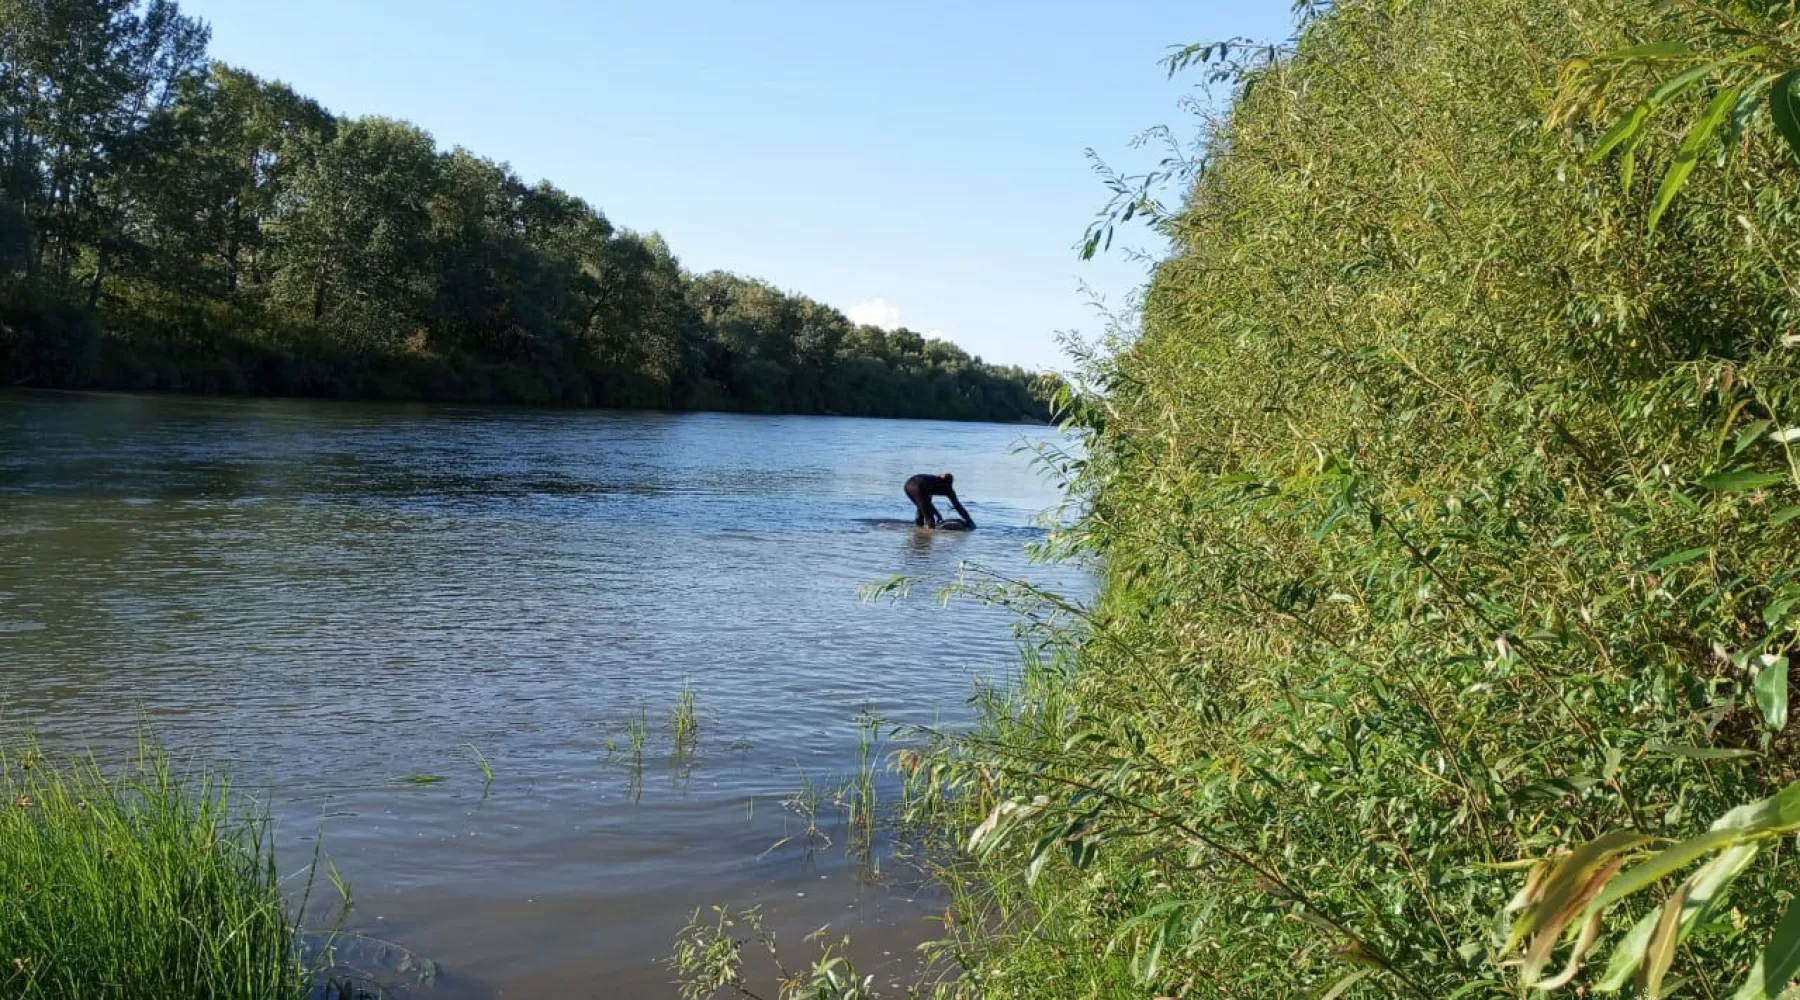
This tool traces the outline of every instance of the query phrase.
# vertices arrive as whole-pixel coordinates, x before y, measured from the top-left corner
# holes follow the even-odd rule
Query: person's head
[[[949,485],[953,485],[954,479],[953,475],[949,472],[945,472],[941,474],[941,478],[947,486]]]

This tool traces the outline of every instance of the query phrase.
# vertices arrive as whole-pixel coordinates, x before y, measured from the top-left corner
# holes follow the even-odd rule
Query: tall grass
[[[1206,121],[1186,205],[1169,211],[1125,184],[1125,205],[1156,220],[1175,245],[1150,284],[1140,333],[1112,343],[1069,412],[1092,436],[1078,482],[1088,515],[1066,535],[1103,559],[1104,591],[1014,694],[989,701],[985,726],[917,764],[937,789],[913,794],[970,853],[950,868],[963,907],[945,947],[961,975],[949,991],[984,997],[1510,997],[1575,951],[1658,957],[1639,992],[1713,998],[1779,995],[1787,981],[1746,983],[1766,940],[1798,939],[1791,852],[1743,850],[1656,921],[1653,891],[1536,940],[1522,974],[1504,929],[1508,904],[1538,861],[1616,830],[1627,847],[1588,874],[1691,835],[1800,776],[1800,749],[1786,704],[1800,608],[1800,347],[1800,167],[1765,115],[1691,139],[1687,126],[1721,104],[1715,81],[1690,88],[1631,140],[1638,162],[1691,169],[1678,200],[1657,197],[1664,172],[1594,155],[1619,105],[1592,119],[1546,124],[1569,58],[1666,42],[1671,10],[1717,9],[1784,53],[1800,50],[1792,4],[1542,0],[1348,0],[1317,5],[1299,38],[1277,50],[1226,48],[1231,114]],[[1578,972],[1570,987],[1620,989],[1635,972]],[[1578,917],[1585,903],[1575,878],[1550,903]],[[1217,62],[1217,47],[1177,55]]]
[[[227,781],[204,772],[178,773],[160,749],[145,744],[128,767],[113,775],[90,759],[53,764],[31,744],[0,748],[0,997],[67,1000],[303,1000],[316,984],[302,961],[294,921],[276,872],[273,836],[267,816],[235,801]]]

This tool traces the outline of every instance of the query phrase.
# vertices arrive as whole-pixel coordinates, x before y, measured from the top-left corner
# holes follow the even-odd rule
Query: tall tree
[[[40,241],[37,260],[65,282],[85,267],[88,305],[96,304],[112,263],[143,235],[139,214],[144,182],[169,135],[161,125],[186,81],[203,71],[208,30],[168,0],[0,0],[0,49],[6,56],[2,98],[9,132],[6,177],[9,198],[19,201]]]
[[[441,180],[441,165],[430,136],[412,125],[373,116],[341,123],[333,137],[307,152],[286,196],[287,204],[275,232],[282,268],[274,287],[278,301],[360,347],[400,347],[422,329],[431,290],[428,272],[430,221],[428,206]]]

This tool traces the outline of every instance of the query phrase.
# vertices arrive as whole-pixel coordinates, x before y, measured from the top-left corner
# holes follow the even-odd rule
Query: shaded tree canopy
[[[452,400],[997,420],[1042,419],[1046,414],[1033,374],[986,363],[946,342],[856,325],[832,307],[735,274],[688,272],[660,236],[618,229],[597,208],[547,183],[528,184],[505,165],[460,148],[442,152],[429,134],[405,122],[378,117],[340,118],[283,85],[207,60],[208,29],[169,0],[0,0],[0,384],[191,392]]]

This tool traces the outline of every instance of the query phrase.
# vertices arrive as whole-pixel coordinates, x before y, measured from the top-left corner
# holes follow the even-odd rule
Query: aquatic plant
[[[771,966],[779,1000],[871,1000],[875,996],[873,976],[860,975],[847,957],[849,938],[824,943],[820,955],[803,968],[791,970],[785,965],[774,932],[768,929],[759,907],[737,912],[714,906],[708,919],[697,909],[679,935],[670,963],[684,1000],[711,1000],[722,995],[747,1000],[766,1000],[750,986],[744,967],[744,946],[758,944]],[[823,928],[806,938],[807,943],[823,940],[827,931]]]
[[[473,743],[464,744],[474,758],[484,777],[484,791],[492,786],[494,779],[494,772],[485,755],[480,748]]]
[[[839,784],[833,796],[834,804],[844,812],[852,851],[866,858],[872,848],[878,813],[879,798],[876,783],[877,771],[880,766],[881,721],[866,711],[857,718],[857,764],[854,772]]]
[[[110,774],[91,758],[54,763],[29,742],[0,747],[0,997],[51,1000],[306,1000],[322,982],[304,963],[297,936],[298,914],[289,909],[275,865],[274,839],[267,815],[234,795],[227,780],[200,770],[179,772],[159,747],[146,742],[128,766]]]
[[[641,763],[642,757],[647,744],[649,731],[647,709],[641,705],[636,716],[627,721],[627,735],[633,757]]]
[[[782,802],[788,810],[800,818],[804,825],[800,833],[785,836],[769,847],[764,853],[771,853],[798,840],[809,852],[818,846],[831,847],[832,841],[819,826],[819,810],[825,799],[824,794],[804,767],[796,765],[799,775],[799,787]]]
[[[680,693],[670,712],[668,725],[677,755],[690,754],[697,748],[699,728],[695,695],[690,683],[684,679]]]

